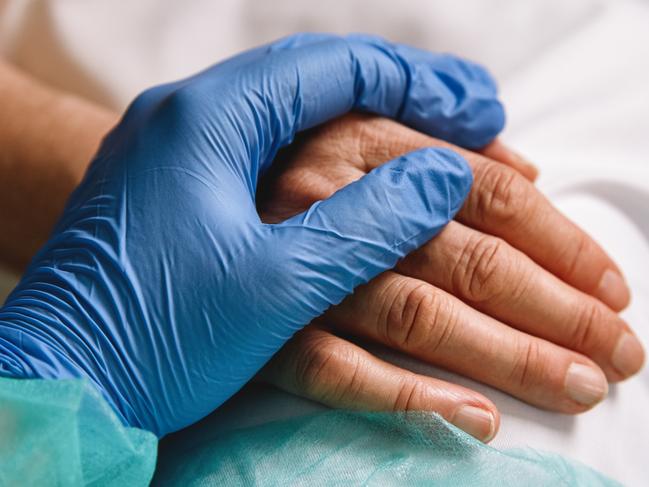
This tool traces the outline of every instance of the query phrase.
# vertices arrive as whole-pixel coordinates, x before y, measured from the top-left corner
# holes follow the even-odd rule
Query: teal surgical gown
[[[220,438],[203,443],[177,456],[169,455],[156,468],[157,438],[150,432],[124,426],[99,394],[84,380],[21,380],[0,378],[0,485],[104,485],[127,486],[147,485],[153,480],[154,485],[242,485],[346,485],[377,485],[492,486],[523,485],[546,486],[609,486],[618,484],[585,466],[556,455],[529,450],[500,451],[479,442],[432,413],[368,413],[333,411],[279,421],[226,433]]]

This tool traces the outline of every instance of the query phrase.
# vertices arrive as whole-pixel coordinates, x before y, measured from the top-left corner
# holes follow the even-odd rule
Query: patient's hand
[[[617,382],[637,372],[643,364],[644,352],[629,327],[615,312],[627,306],[630,294],[614,263],[593,240],[557,211],[528,180],[531,171],[504,156],[498,145],[493,145],[480,155],[459,149],[473,167],[476,182],[459,216],[436,238],[401,262],[397,269],[379,276],[294,337],[262,372],[263,378],[289,391],[337,407],[377,410],[433,410],[478,438],[489,441],[498,429],[498,411],[487,398],[469,389],[401,369],[378,358],[336,334],[353,334],[385,345],[491,385],[538,406],[566,413],[584,412],[606,396],[608,381]],[[386,161],[417,148],[449,145],[382,118],[351,115],[318,130],[293,148],[280,174],[269,175],[259,204],[266,221],[279,221],[299,212]],[[519,170],[489,159],[485,155],[498,158]]]

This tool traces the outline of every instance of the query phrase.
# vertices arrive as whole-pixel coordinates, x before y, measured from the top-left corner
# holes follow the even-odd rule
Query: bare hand
[[[488,442],[498,430],[498,410],[486,397],[466,388],[399,368],[374,356],[357,345],[336,335],[337,331],[369,339],[498,388],[539,407],[571,414],[586,411],[607,395],[607,381],[619,382],[640,370],[645,354],[628,325],[616,313],[628,304],[630,294],[615,264],[592,239],[555,209],[530,181],[536,176],[534,169],[515,159],[497,142],[479,154],[453,147],[467,159],[474,169],[475,184],[459,216],[436,238],[404,260],[397,268],[378,277],[294,337],[262,372],[262,378],[286,390],[335,407],[377,410],[427,410],[436,412],[478,438]],[[385,119],[351,114],[318,130],[294,149],[281,173],[270,175],[259,203],[266,221],[280,221],[301,211],[397,155],[427,146],[451,146]]]

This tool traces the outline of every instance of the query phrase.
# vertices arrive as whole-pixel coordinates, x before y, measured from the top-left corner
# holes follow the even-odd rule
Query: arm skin
[[[18,272],[23,270],[35,252],[46,240],[70,193],[79,182],[102,137],[118,120],[117,114],[80,98],[48,87],[0,59],[0,181],[0,264]]]

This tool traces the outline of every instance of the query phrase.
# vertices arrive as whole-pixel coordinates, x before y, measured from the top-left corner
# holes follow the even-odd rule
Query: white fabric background
[[[353,0],[335,2],[278,0],[272,2],[235,0],[179,2],[171,0],[109,1],[40,1],[0,0],[0,53],[51,84],[71,90],[120,110],[143,88],[189,74],[240,50],[295,31],[314,30],[344,33],[352,31],[370,32],[438,51],[452,51],[488,65],[500,82],[509,117],[505,138],[542,168],[541,186],[561,208],[600,241],[624,269],[635,299],[624,315],[649,346],[649,42],[649,2],[612,0],[467,1],[437,0],[388,1]],[[393,361],[474,387],[494,400],[503,413],[501,431],[493,444],[498,447],[528,446],[555,451],[580,460],[629,485],[649,485],[649,467],[646,458],[649,447],[649,369],[611,390],[610,398],[591,412],[573,418],[541,411],[497,391],[402,357],[392,356]],[[299,413],[319,407],[276,391],[249,388],[203,426],[203,436],[215,435],[223,429]],[[0,278],[0,293],[11,284]]]

